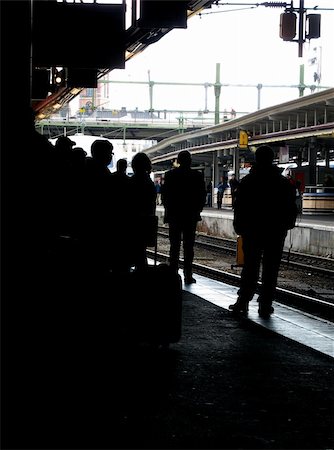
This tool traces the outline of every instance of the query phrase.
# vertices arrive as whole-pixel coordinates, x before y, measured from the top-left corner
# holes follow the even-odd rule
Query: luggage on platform
[[[171,343],[177,343],[181,337],[182,313],[182,283],[180,275],[171,269],[168,264],[157,264],[157,238],[158,220],[157,216],[152,216],[150,223],[149,238],[146,243],[147,247],[154,247],[154,261],[145,268],[132,270],[128,273],[111,273],[108,281],[113,287],[113,292],[119,292],[118,302],[112,302],[111,314],[114,319],[112,327],[116,334],[130,342],[137,343],[142,342],[166,346]]]
[[[244,264],[244,259],[243,244],[243,240],[241,235],[239,235],[237,236],[236,249],[236,264],[232,265],[232,269],[234,267],[242,267]]]
[[[130,332],[136,340],[142,341],[154,344],[165,345],[178,342],[181,337],[182,313],[182,284],[180,275],[176,274],[167,264],[149,265],[146,269],[140,271],[136,271],[130,274],[129,285],[132,298],[130,302],[131,312],[131,327]]]

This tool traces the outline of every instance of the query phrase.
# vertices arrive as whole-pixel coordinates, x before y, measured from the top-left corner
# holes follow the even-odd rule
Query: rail
[[[330,302],[326,301],[306,295],[278,287],[277,286],[275,300],[291,307],[295,308],[324,319],[334,322],[334,304]],[[240,275],[230,273],[198,263],[194,263],[193,268],[194,272],[204,276],[210,278],[223,282],[227,284],[239,287],[240,285]],[[168,263],[168,255],[163,253],[157,253],[157,260],[164,263]],[[151,257],[155,256],[153,250],[148,250],[147,254]],[[259,292],[259,288],[262,282],[257,282],[257,292]],[[183,259],[180,257],[180,267],[183,267]]]

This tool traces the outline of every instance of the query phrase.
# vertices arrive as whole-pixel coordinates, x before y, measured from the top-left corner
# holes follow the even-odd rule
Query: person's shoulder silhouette
[[[289,181],[281,174],[281,170],[273,164],[274,157],[274,153],[271,147],[264,145],[256,149],[255,158],[255,163],[252,167],[249,174],[244,177],[240,182],[236,193],[236,197],[234,207],[234,223],[236,232],[241,235],[244,230],[260,233],[265,229],[271,229],[283,230],[290,229],[296,218],[297,213],[295,203],[295,190]]]
[[[191,168],[192,159],[190,151],[185,150],[180,152],[177,159],[178,167],[172,169],[165,174],[165,181],[162,188],[162,200],[165,207],[165,211],[166,215],[165,220],[170,220],[184,218],[200,220],[200,213],[205,205],[206,197],[206,190],[204,178],[200,171]]]

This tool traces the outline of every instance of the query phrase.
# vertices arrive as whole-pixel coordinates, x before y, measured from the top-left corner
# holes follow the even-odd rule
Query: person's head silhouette
[[[111,163],[113,155],[113,147],[112,143],[106,140],[101,140],[98,139],[93,142],[91,146],[91,154],[96,163],[106,167]]]
[[[55,149],[59,151],[64,152],[70,153],[72,152],[72,148],[76,145],[76,142],[72,141],[69,137],[65,136],[60,136],[56,141],[55,145]]]
[[[191,154],[188,150],[183,150],[178,154],[177,161],[179,163],[180,167],[186,168],[190,168],[192,159]]]
[[[151,162],[148,156],[144,153],[138,153],[133,157],[132,162],[132,168],[135,174],[142,173],[149,173],[152,171],[152,167]]]
[[[258,147],[255,153],[255,157],[256,165],[262,167],[267,167],[272,165],[274,158],[274,153],[271,147],[266,145],[265,145]]]
[[[127,164],[127,160],[122,158],[117,161],[116,169],[117,167],[117,172],[126,174]]]

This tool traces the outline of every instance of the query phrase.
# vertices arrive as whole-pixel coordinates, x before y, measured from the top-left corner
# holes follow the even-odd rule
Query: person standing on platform
[[[116,164],[116,171],[112,173],[113,177],[119,178],[123,180],[125,179],[126,181],[128,178],[128,177],[126,173],[127,167],[127,160],[125,159],[119,159]]]
[[[119,159],[116,164],[116,171],[111,173],[112,184],[117,196],[116,200],[115,209],[120,217],[124,213],[123,209],[125,210],[128,206],[130,198],[129,185],[130,177],[126,174],[127,166],[127,159]]]
[[[331,174],[326,174],[324,178],[323,187],[324,185],[324,193],[334,193],[334,180]]]
[[[113,146],[110,141],[98,139],[91,144],[91,152],[92,158],[86,160],[86,174],[85,181],[86,185],[85,192],[86,198],[82,233],[90,260],[93,261],[92,267],[96,272],[103,271],[107,272],[113,263],[113,246],[111,237],[115,229],[115,218],[114,212],[115,198],[116,194],[112,184],[112,176],[108,167],[112,161],[113,157]]]
[[[192,266],[194,255],[194,245],[197,222],[201,220],[200,214],[206,202],[206,190],[204,178],[201,172],[191,169],[191,155],[189,151],[185,150],[179,153],[177,160],[179,167],[172,169],[165,174],[165,180],[162,190],[162,200],[165,210],[164,222],[169,224],[170,256],[170,265],[177,273],[179,266],[179,260],[181,244],[183,238],[184,264],[184,278],[185,284],[197,283],[193,275]]]
[[[212,207],[212,181],[210,181],[207,185],[206,189],[207,189],[206,206],[211,207]]]
[[[112,189],[114,193],[113,214],[115,218],[115,232],[112,246],[114,257],[112,269],[113,273],[125,273],[129,272],[130,268],[128,260],[128,237],[131,230],[131,212],[129,208],[131,204],[130,179],[126,172],[128,164],[126,159],[117,159],[116,167],[116,171],[111,173],[111,179]]]
[[[232,210],[234,207],[235,199],[238,186],[239,186],[239,182],[236,178],[236,175],[233,173],[230,178],[229,183],[231,191],[232,206]]]
[[[248,306],[256,291],[260,270],[260,263],[262,257],[262,272],[258,312],[261,317],[268,318],[274,311],[272,304],[275,293],[279,268],[285,239],[288,230],[294,228],[297,214],[295,189],[286,177],[282,176],[278,167],[273,165],[274,153],[271,147],[263,145],[257,149],[255,155],[255,164],[248,175],[241,180],[238,188],[234,208],[234,217],[233,224],[236,233],[242,236],[243,241],[244,263],[241,274],[241,282],[237,302],[229,307],[234,313],[247,314]]]
[[[161,183],[160,179],[156,179],[155,181],[156,195],[157,193],[156,203],[157,205],[161,205]]]
[[[137,153],[132,160],[132,167],[134,174],[130,178],[129,186],[131,195],[132,207],[133,226],[129,232],[129,241],[131,244],[129,250],[132,265],[138,270],[142,270],[146,268],[148,264],[146,250],[150,243],[156,237],[151,234],[157,232],[154,228],[154,223],[156,208],[156,189],[150,175],[152,168],[151,162],[148,156],[144,153]]]
[[[226,176],[223,176],[217,186],[217,208],[220,209],[221,209],[222,205],[222,202],[225,190],[228,186],[228,180]]]

